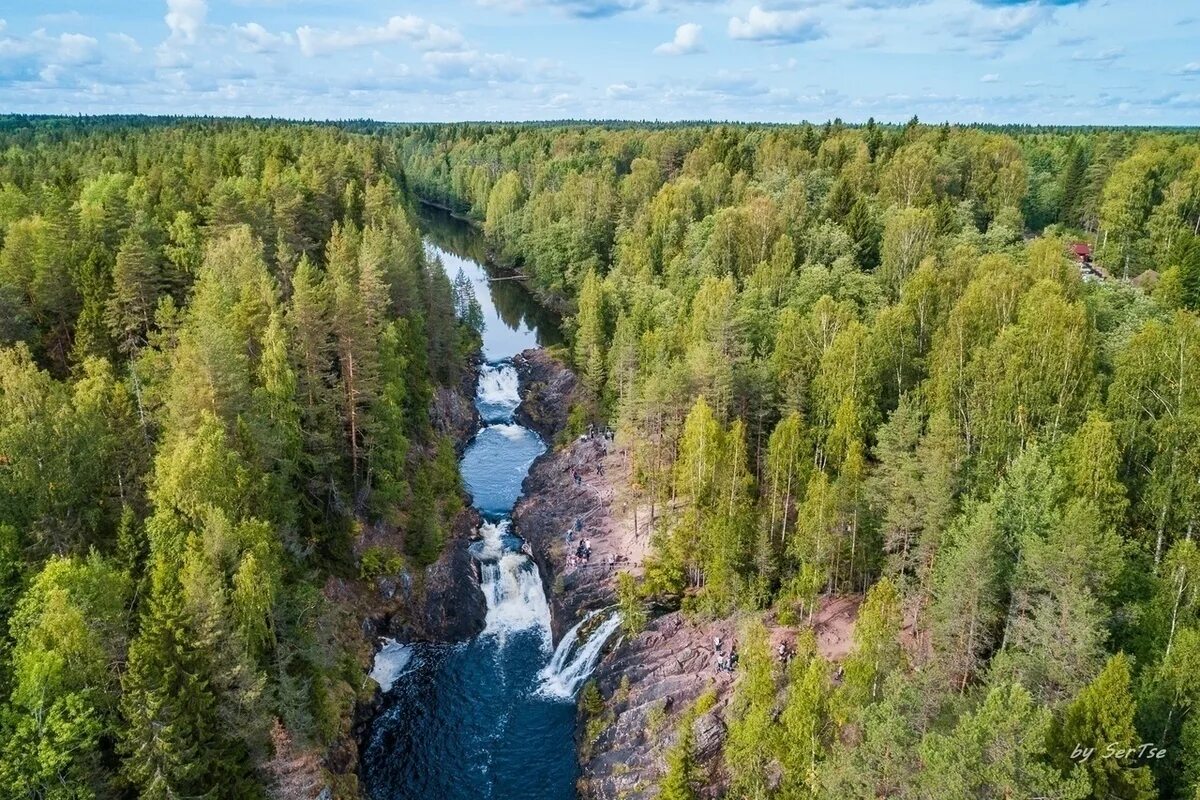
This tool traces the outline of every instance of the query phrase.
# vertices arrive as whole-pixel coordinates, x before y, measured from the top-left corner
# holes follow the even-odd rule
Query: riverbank
[[[860,596],[823,597],[810,622],[784,626],[772,612],[715,620],[694,619],[677,611],[653,619],[635,636],[621,635],[607,647],[591,678],[603,701],[603,710],[589,718],[581,710],[576,729],[580,769],[578,797],[599,800],[649,800],[654,797],[684,714],[702,694],[711,693],[714,702],[693,722],[697,762],[704,777],[704,797],[718,797],[728,783],[720,762],[736,674],[718,669],[714,638],[734,643],[743,624],[756,617],[766,625],[772,651],[781,643],[790,649],[803,630],[812,629],[819,654],[833,663],[842,660],[851,650]],[[672,511],[658,504],[653,511],[632,492],[627,454],[621,443],[601,436],[575,436],[563,442],[577,383],[567,367],[544,350],[522,352],[514,361],[521,379],[523,400],[517,416],[548,440],[559,444],[534,462],[513,515],[515,529],[529,544],[549,591],[555,640],[590,612],[616,603],[616,580],[621,571],[641,576],[653,532]],[[575,557],[580,540],[587,540],[592,556],[584,563]]]
[[[517,413],[522,423],[537,430],[545,440],[559,443],[535,462],[523,484],[523,493],[513,512],[515,530],[530,544],[549,593],[555,639],[590,612],[614,605],[616,577],[622,570],[639,576],[649,545],[651,523],[648,506],[637,504],[627,490],[629,465],[626,453],[603,435],[581,435],[563,443],[570,408],[574,404],[577,382],[569,369],[544,349],[521,353],[514,361],[522,382],[522,403]],[[585,561],[577,556],[581,544],[585,542],[591,554]]]
[[[307,786],[318,800],[357,800],[363,796],[359,776],[363,737],[383,701],[379,686],[368,676],[377,654],[387,641],[406,642],[420,641],[465,642],[483,629],[487,606],[478,589],[477,575],[467,547],[476,535],[481,518],[463,494],[463,510],[455,517],[438,560],[418,572],[410,569],[360,578],[329,577],[321,592],[331,618],[331,648],[352,658],[361,677],[348,681],[334,701],[343,709],[336,732],[327,746],[315,752],[291,752],[283,761],[290,785]],[[450,438],[459,454],[473,436],[480,420],[473,401],[480,362],[474,360],[456,385],[436,387],[429,412],[435,431]],[[404,552],[403,531],[389,525],[358,522],[354,545],[355,560],[374,547],[394,552]]]

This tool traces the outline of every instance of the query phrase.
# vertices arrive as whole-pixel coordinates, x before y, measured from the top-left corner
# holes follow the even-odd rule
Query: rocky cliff
[[[513,358],[513,363],[520,379],[522,402],[514,414],[518,423],[537,432],[543,439],[552,444],[565,428],[571,406],[574,401],[577,382],[573,373],[560,361],[545,349],[537,348],[524,351]]]
[[[566,367],[543,351],[528,351],[515,360],[522,380],[522,421],[558,445],[533,464],[513,516],[517,532],[528,542],[550,594],[555,640],[588,611],[614,604],[616,575],[624,571],[640,575],[652,532],[669,510],[640,501],[629,488],[629,467],[622,443],[592,436],[563,441],[568,409],[574,400],[575,381]],[[711,705],[693,721],[698,760],[705,775],[704,797],[719,797],[728,784],[721,767],[727,714],[736,674],[718,670],[713,637],[720,637],[726,648],[737,639],[739,620],[696,621],[674,611],[654,619],[637,636],[618,636],[592,674],[604,706],[593,717],[581,712],[577,731],[580,764],[579,797],[600,800],[648,800],[656,796],[667,753],[677,737],[684,715],[700,696],[711,690]],[[811,623],[820,653],[829,660],[840,660],[849,650],[860,597],[825,597]],[[791,646],[800,629],[781,624],[769,613],[762,616],[773,650],[780,642]],[[573,556],[581,538],[589,543],[592,557],[583,563]]]
[[[695,720],[696,756],[706,774],[705,797],[718,797],[724,785],[718,758],[726,736],[724,717],[733,680],[731,673],[717,671],[712,638],[719,633],[727,643],[730,639],[728,623],[693,624],[676,611],[654,620],[636,637],[620,641],[598,668],[593,678],[606,704],[597,724],[579,726],[581,766],[580,797],[608,800],[635,800],[657,796],[657,784],[665,769],[665,755],[674,742],[684,713],[705,691],[712,689],[716,702]]]
[[[707,688],[715,691],[716,703],[695,721],[699,756],[711,772],[708,783],[714,793],[722,784],[715,766],[726,733],[723,717],[732,678],[729,672],[716,672],[711,639],[719,631],[729,640],[729,625],[696,626],[674,612],[653,621],[637,637],[620,637],[614,642],[593,677],[606,704],[598,719],[580,719],[578,732],[581,772],[579,784],[582,797],[615,798],[654,797],[663,768],[664,754],[674,740],[681,716]],[[555,639],[588,611],[615,603],[615,578],[621,570],[639,574],[649,543],[650,511],[628,493],[625,457],[621,447],[603,437],[585,436],[561,443],[533,464],[513,516],[517,532],[529,543],[550,593]],[[550,441],[560,440],[576,383],[566,367],[542,351],[528,351],[515,360],[523,386],[522,421]],[[589,543],[592,556],[584,563],[573,557],[581,539]]]

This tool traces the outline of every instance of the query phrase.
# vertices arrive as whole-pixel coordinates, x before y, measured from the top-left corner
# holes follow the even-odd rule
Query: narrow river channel
[[[472,227],[448,215],[428,209],[423,213],[426,241],[452,279],[460,270],[471,279],[485,319],[482,365],[475,394],[482,424],[459,463],[463,481],[484,521],[470,551],[480,564],[481,586],[487,602],[486,630],[462,645],[389,643],[377,657],[373,674],[386,691],[384,706],[374,724],[362,756],[362,775],[371,800],[517,800],[528,798],[567,800],[574,797],[577,768],[574,739],[575,695],[594,665],[602,645],[618,624],[615,617],[598,626],[587,641],[577,641],[575,628],[554,648],[549,604],[538,570],[511,529],[510,516],[530,466],[547,447],[537,434],[513,421],[520,400],[518,377],[510,359],[525,349],[558,341],[552,319],[516,281],[489,281],[481,238]]]

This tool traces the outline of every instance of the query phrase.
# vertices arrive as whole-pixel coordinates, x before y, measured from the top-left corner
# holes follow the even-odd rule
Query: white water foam
[[[519,386],[519,378],[516,370],[511,363],[504,362],[497,364],[484,364],[480,369],[476,391],[476,404],[486,422],[505,422],[511,420],[514,412],[520,403]]]
[[[520,441],[530,436],[530,430],[518,424],[507,423],[490,425],[486,428],[496,431],[510,441]]]
[[[577,642],[581,630],[600,612],[593,611],[569,630],[560,642],[550,662],[539,674],[540,683],[538,691],[544,696],[571,701],[593,671],[605,644],[621,625],[620,613],[614,612],[593,630],[583,643]]]
[[[498,561],[503,555],[505,551],[504,538],[510,536],[511,519],[502,519],[497,521],[484,521],[479,527],[480,539],[472,549],[476,558],[482,561]]]
[[[494,523],[484,523],[480,528],[483,546],[475,553],[481,562],[481,586],[487,605],[484,633],[503,637],[511,633],[534,630],[542,634],[546,651],[551,647],[551,619],[549,606],[538,570],[530,558],[518,551],[506,550],[503,537],[508,535],[509,519]]]
[[[411,645],[403,644],[389,638],[383,638],[384,644],[375,656],[370,675],[385,693],[390,691],[396,680],[406,672],[411,663],[414,653]]]

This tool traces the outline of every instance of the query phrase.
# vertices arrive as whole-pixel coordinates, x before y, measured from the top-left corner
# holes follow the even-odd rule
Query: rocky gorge
[[[579,384],[554,345],[488,352],[485,339],[484,355],[459,389],[435,397],[432,415],[440,429],[455,440],[460,457],[486,435],[513,442],[532,436],[543,443],[522,467],[507,507],[477,497],[465,504],[439,559],[424,571],[376,578],[362,626],[363,641],[399,663],[385,683],[404,673],[412,684],[386,693],[368,679],[362,690],[350,739],[330,770],[365,775],[365,796],[383,800],[432,795],[519,797],[531,774],[550,780],[545,798],[653,798],[681,724],[690,719],[706,796],[719,796],[726,784],[720,759],[736,674],[718,669],[714,639],[735,642],[740,620],[704,620],[666,609],[633,635],[615,628],[616,584],[621,572],[640,576],[656,530],[672,512],[634,493],[625,443],[598,429],[579,430]],[[858,600],[846,597],[825,602],[811,621],[821,654],[836,660],[848,650]],[[498,417],[489,417],[480,370],[492,379],[514,380],[512,407]],[[798,631],[764,615],[773,646],[791,641]],[[480,548],[510,561],[507,580],[479,558]],[[438,722],[439,704],[465,704],[458,722]],[[380,778],[384,756],[410,762],[407,771]],[[448,763],[446,756],[466,747],[487,764]],[[447,737],[440,755],[426,751],[412,738]],[[577,710],[573,701],[588,675],[594,687]],[[571,658],[577,660],[567,682],[553,680]],[[501,327],[524,318],[495,308]],[[522,578],[521,559],[526,559],[536,578]],[[702,694],[706,700],[701,714],[688,713]],[[419,725],[423,733],[402,732],[405,725]],[[484,466],[483,480],[498,479]],[[581,541],[590,557],[579,558]],[[417,713],[419,721],[397,721]]]

